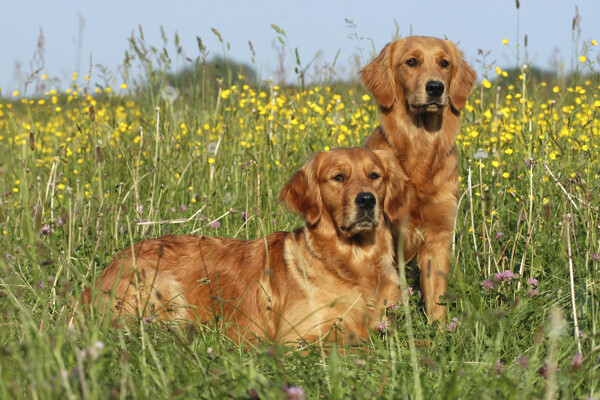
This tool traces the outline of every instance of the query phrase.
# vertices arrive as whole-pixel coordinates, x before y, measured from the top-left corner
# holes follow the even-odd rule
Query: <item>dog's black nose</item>
[[[376,203],[376,199],[373,193],[367,192],[363,192],[358,194],[355,200],[356,205],[361,209],[366,211],[368,210],[372,210],[374,207]]]
[[[433,81],[428,81],[425,88],[427,93],[431,96],[437,97],[441,96],[444,92],[444,83],[440,81],[436,81],[432,80]]]

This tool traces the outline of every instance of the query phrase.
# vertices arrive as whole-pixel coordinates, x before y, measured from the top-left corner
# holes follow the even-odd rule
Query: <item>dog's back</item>
[[[274,329],[274,320],[269,324],[265,316],[270,296],[266,291],[266,285],[271,286],[269,281],[285,279],[285,268],[283,264],[283,242],[289,233],[277,232],[264,238],[246,241],[237,239],[191,235],[167,236],[143,241],[120,252],[103,272],[97,281],[94,293],[88,288],[82,295],[83,302],[110,307],[117,314],[142,318],[155,316],[168,320],[193,320],[203,323],[218,321],[235,326],[248,326],[250,331],[261,336],[269,335],[269,325]]]

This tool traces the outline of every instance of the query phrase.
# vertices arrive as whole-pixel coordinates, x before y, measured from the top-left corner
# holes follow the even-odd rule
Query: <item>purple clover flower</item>
[[[537,279],[535,278],[528,278],[527,281],[527,285],[530,286],[537,287],[538,283]]]
[[[450,323],[446,325],[446,329],[451,332],[455,330],[457,326],[458,320],[458,318],[457,317],[453,317]]]
[[[209,225],[210,228],[217,229],[221,226],[221,223],[218,221],[213,221],[215,222],[211,222]]]
[[[42,227],[40,230],[41,235],[44,236],[49,235],[51,233],[51,229],[49,225],[47,224],[43,226]]]
[[[510,282],[511,281],[515,278],[515,274],[514,274],[510,271],[509,270],[505,270],[503,273],[503,278],[508,281]]]
[[[500,375],[502,371],[503,366],[501,360],[499,359],[498,358],[494,364],[494,367],[493,372],[494,372],[498,375]]]
[[[497,273],[496,272],[494,276],[497,281],[506,281],[510,282],[511,281],[515,278],[515,274],[508,270],[505,270],[505,271]]]
[[[304,390],[301,387],[297,386],[293,386],[291,387],[284,387],[283,391],[286,395],[288,400],[303,400],[306,398],[306,394]]]
[[[515,360],[515,364],[519,365],[520,366],[524,369],[527,369],[529,365],[529,361],[527,357],[522,355],[523,354],[519,354]]]
[[[490,280],[484,280],[482,284],[483,288],[488,290],[492,290],[494,287],[494,285],[492,281]]]

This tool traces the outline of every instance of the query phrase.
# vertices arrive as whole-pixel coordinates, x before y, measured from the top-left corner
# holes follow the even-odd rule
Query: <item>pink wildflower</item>
[[[288,400],[304,400],[306,396],[305,392],[301,387],[297,386],[294,386],[290,387],[284,387],[283,391],[286,395]]]
[[[519,354],[519,355],[515,360],[515,364],[520,365],[523,369],[527,369],[529,365],[529,361],[527,357],[522,355],[523,354]]]
[[[380,322],[378,326],[379,331],[381,332],[385,332],[387,329],[387,322]]]
[[[447,330],[451,332],[455,330],[457,326],[458,320],[458,318],[456,317],[454,317],[449,324],[446,325]]]
[[[50,226],[47,224],[43,226],[42,227],[40,230],[41,235],[45,236],[46,235],[50,234],[51,230]]]

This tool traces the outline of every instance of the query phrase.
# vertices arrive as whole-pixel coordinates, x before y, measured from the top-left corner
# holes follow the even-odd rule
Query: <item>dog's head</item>
[[[396,102],[404,103],[408,111],[415,114],[426,112],[439,112],[449,104],[458,112],[463,108],[476,80],[476,72],[463,60],[462,55],[453,42],[436,38],[415,36],[397,40],[386,45],[379,55],[369,64],[360,71],[361,80],[373,95],[380,106],[386,109],[392,108]]]
[[[340,148],[325,152],[316,153],[291,179],[282,190],[280,199],[286,203],[290,209],[303,215],[310,226],[314,226],[320,223],[333,225],[340,234],[347,237],[372,233],[383,220],[384,216],[391,220],[396,220],[408,200],[407,177],[401,168],[392,152],[380,150],[373,151],[362,147]]]

